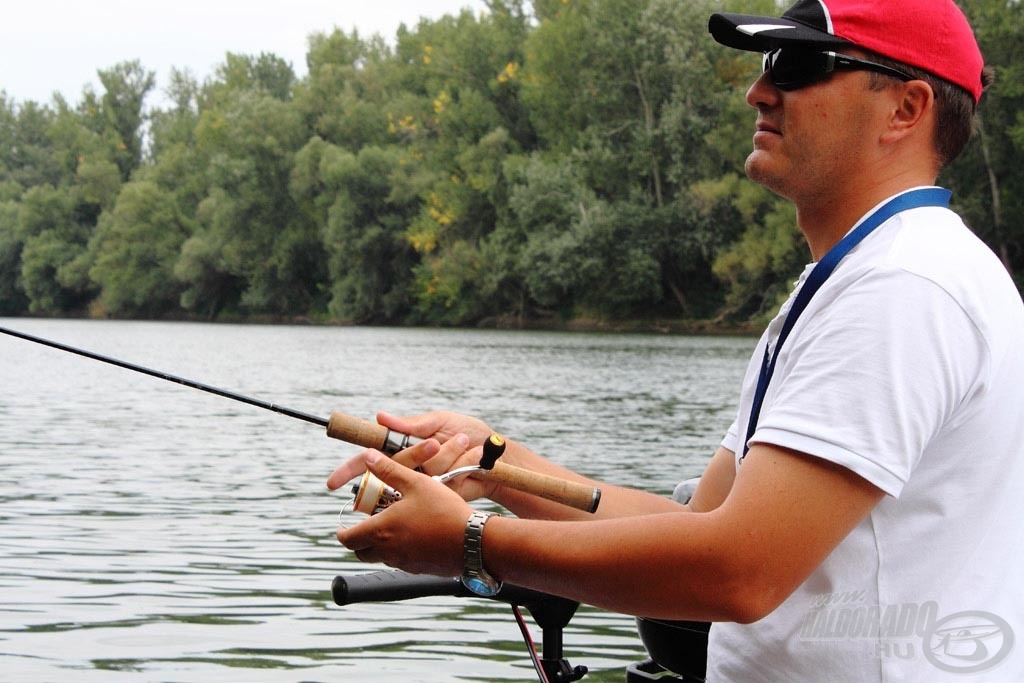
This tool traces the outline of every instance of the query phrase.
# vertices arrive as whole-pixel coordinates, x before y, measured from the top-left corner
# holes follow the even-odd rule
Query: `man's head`
[[[771,74],[776,82],[789,75],[790,83],[783,81],[779,89],[795,89],[811,82],[813,77],[826,78],[831,70],[870,70],[873,86],[880,88],[895,81],[924,80],[935,93],[936,119],[935,147],[941,165],[945,165],[958,155],[973,132],[974,109],[988,81],[981,53],[968,22],[953,0],[799,0],[779,18],[723,13],[712,14],[708,28],[717,41],[729,47],[768,54],[783,48],[777,56],[780,67]],[[814,63],[822,52],[849,53],[851,49],[864,54],[870,65],[823,65]],[[801,69],[793,55],[803,55],[808,58]]]

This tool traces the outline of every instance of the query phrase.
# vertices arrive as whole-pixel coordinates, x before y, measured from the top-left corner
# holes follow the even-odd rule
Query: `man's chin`
[[[781,190],[781,178],[779,173],[772,170],[766,154],[758,150],[754,150],[747,158],[743,169],[750,180],[763,186],[775,193],[784,196]]]

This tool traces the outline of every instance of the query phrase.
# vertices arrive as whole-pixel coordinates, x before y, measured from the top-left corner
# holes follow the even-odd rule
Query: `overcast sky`
[[[330,32],[335,26],[347,32],[357,29],[361,36],[380,34],[392,42],[400,23],[414,27],[422,16],[433,19],[465,9],[478,13],[486,10],[484,0],[5,0],[0,19],[0,89],[17,102],[32,100],[48,104],[54,91],[62,93],[73,105],[79,101],[83,87],[89,82],[97,93],[103,92],[95,72],[123,61],[138,59],[144,68],[157,74],[157,99],[167,85],[171,67],[188,68],[202,82],[229,52],[254,55],[268,51],[290,62],[299,78],[305,75],[306,38],[313,32]]]

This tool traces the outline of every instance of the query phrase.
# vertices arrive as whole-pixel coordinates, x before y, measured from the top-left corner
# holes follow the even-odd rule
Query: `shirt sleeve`
[[[720,443],[721,446],[734,453],[739,452],[738,420],[734,420]]]

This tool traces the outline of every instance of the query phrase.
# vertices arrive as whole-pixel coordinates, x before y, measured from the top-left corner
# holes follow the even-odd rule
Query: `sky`
[[[201,81],[212,74],[227,52],[255,55],[268,51],[290,63],[298,78],[306,75],[307,36],[316,32],[330,33],[335,27],[367,37],[378,33],[392,43],[400,23],[414,28],[421,17],[435,19],[467,9],[478,14],[487,10],[483,0],[239,0],[5,0],[0,19],[0,87],[12,101],[50,103],[53,93],[59,92],[73,105],[80,101],[83,88],[89,83],[98,94],[103,92],[96,72],[137,58],[145,69],[156,73],[155,99],[160,98],[169,81],[171,68],[188,69]]]

